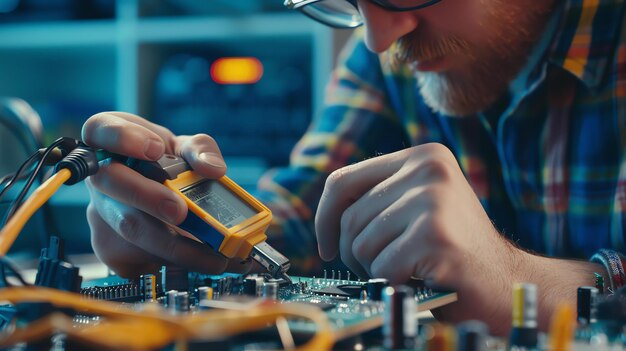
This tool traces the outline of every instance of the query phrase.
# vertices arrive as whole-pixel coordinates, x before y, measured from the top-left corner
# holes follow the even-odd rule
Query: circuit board
[[[167,273],[162,273],[160,279],[142,277],[135,280],[122,279],[116,276],[85,282],[80,293],[91,299],[115,301],[122,303],[141,303],[148,300],[155,300],[165,308],[173,308],[172,302],[168,302],[168,295],[171,295],[174,287],[179,291],[186,290],[189,298],[188,309],[181,307],[186,314],[202,309],[245,309],[264,303],[269,299],[281,304],[300,303],[316,306],[325,312],[333,328],[335,340],[342,340],[380,327],[383,323],[384,303],[378,299],[368,296],[368,282],[356,280],[308,277],[293,277],[291,282],[255,275],[238,275],[228,274],[216,276],[193,274],[183,276],[186,272],[174,273],[174,279],[167,279]],[[416,283],[415,287],[415,299],[417,303],[417,312],[433,309],[456,301],[457,297],[455,292],[434,291]],[[293,333],[312,334],[316,332],[316,325],[306,320],[289,321],[289,328]],[[198,290],[211,289],[211,296],[199,297]],[[273,293],[265,291],[273,285],[277,289]]]

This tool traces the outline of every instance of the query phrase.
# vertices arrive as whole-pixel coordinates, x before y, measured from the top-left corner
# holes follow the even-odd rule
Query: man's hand
[[[130,277],[144,273],[157,271],[161,265],[172,264],[207,273],[220,273],[224,271],[244,271],[250,268],[248,264],[228,260],[205,245],[178,234],[174,228],[185,219],[188,210],[185,202],[171,190],[163,185],[148,179],[120,163],[110,162],[101,165],[99,172],[86,180],[91,200],[87,210],[88,221],[91,229],[91,241],[96,255],[120,275]],[[181,156],[200,174],[209,178],[219,178],[225,174],[226,166],[215,140],[208,135],[176,136],[164,127],[153,124],[137,116],[120,112],[107,112],[97,114],[88,119],[82,129],[82,140],[89,145],[123,155],[145,160],[158,160],[165,152]]]
[[[343,262],[360,276],[381,277],[389,279],[392,284],[405,282],[412,277],[427,279],[439,285],[457,290],[459,294],[459,301],[453,309],[443,310],[449,320],[462,320],[469,317],[488,320],[497,315],[510,316],[511,283],[519,277],[516,267],[525,253],[515,248],[497,232],[461,171],[453,154],[441,144],[426,144],[369,160],[337,170],[329,176],[319,206],[315,222],[320,254],[323,259],[331,260],[339,253]]]

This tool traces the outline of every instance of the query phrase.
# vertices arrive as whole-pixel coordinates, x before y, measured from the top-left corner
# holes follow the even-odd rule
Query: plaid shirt
[[[259,194],[273,209],[277,224],[269,234],[276,247],[296,257],[294,264],[301,271],[314,271],[319,268],[312,221],[327,175],[336,169],[377,155],[428,142],[439,142],[451,149],[489,216],[501,232],[522,247],[547,255],[561,257],[588,258],[602,248],[625,252],[626,204],[626,98],[626,30],[623,0],[562,0],[529,64],[512,84],[507,95],[487,111],[472,118],[455,118],[433,113],[424,103],[412,74],[406,67],[394,70],[384,63],[384,56],[369,52],[363,43],[361,31],[357,31],[342,53],[327,90],[326,107],[293,150],[290,167],[269,172],[259,183]]]

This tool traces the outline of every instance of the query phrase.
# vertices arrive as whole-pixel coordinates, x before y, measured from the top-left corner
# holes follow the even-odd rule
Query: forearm
[[[523,260],[527,269],[523,269],[526,273],[522,275],[525,282],[536,284],[538,288],[538,321],[540,330],[545,331],[549,328],[551,318],[559,304],[564,302],[576,307],[577,288],[581,286],[593,286],[595,282],[595,272],[603,275],[605,282],[608,282],[605,270],[602,265],[585,261],[561,259],[537,256],[525,252]]]

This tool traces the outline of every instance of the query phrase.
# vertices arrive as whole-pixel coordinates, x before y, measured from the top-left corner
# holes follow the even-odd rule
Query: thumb
[[[192,136],[180,136],[176,138],[176,153],[185,159],[197,173],[208,178],[216,179],[225,175],[227,169],[220,150],[215,140],[210,136],[206,134],[199,134]]]

